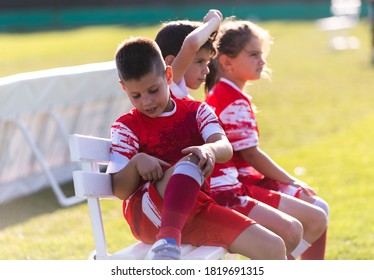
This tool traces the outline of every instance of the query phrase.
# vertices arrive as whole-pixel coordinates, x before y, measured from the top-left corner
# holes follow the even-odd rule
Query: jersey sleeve
[[[115,122],[111,128],[111,133],[112,145],[110,151],[110,161],[107,169],[107,173],[116,173],[123,169],[127,165],[129,161],[134,155],[138,153],[139,147],[139,142],[137,137],[131,129],[124,124],[120,122]]]
[[[257,123],[255,118],[254,113],[250,105],[246,100],[242,99],[237,99],[226,107],[220,114],[220,119],[225,130],[227,136],[233,147],[234,151],[237,151],[256,146],[258,146],[259,142],[259,137],[257,127]]]
[[[218,118],[211,107],[204,102],[199,106],[197,113],[197,116],[196,116],[199,129],[204,140],[206,142],[209,137],[209,136],[219,133],[225,135],[225,133],[219,122]]]

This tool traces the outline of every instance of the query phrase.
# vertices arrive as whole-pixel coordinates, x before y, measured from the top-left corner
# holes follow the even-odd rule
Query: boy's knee
[[[204,182],[204,177],[201,170],[197,165],[196,163],[186,160],[181,160],[175,165],[174,169],[173,174],[183,174],[191,177],[196,180],[199,185],[201,186]]]
[[[190,153],[192,154],[189,154],[181,159],[179,162],[189,162],[194,163],[197,167],[197,163],[198,164],[200,160],[199,157],[194,154]]]

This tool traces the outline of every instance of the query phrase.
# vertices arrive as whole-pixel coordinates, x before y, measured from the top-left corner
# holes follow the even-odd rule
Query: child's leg
[[[195,203],[199,191],[204,179],[200,170],[194,163],[187,161],[182,161],[177,163],[166,187],[164,197],[164,202],[161,223],[161,227],[157,239],[168,238],[172,238],[176,240],[177,245],[180,245],[181,235],[181,231],[187,218],[191,211]]]
[[[300,242],[303,234],[303,228],[301,223],[296,219],[276,209],[279,206],[280,194],[268,190],[260,189],[264,192],[266,192],[267,201],[269,205],[256,200],[248,196],[242,194],[240,190],[233,190],[214,192],[210,194],[216,202],[221,205],[237,211],[255,221],[271,231],[278,235],[284,240],[288,254],[290,254],[297,246]]]
[[[254,224],[244,230],[235,240],[230,246],[229,248],[232,252],[240,254],[248,257],[253,260],[271,260],[269,259],[286,260],[286,252],[285,245],[283,241],[279,236],[258,224]]]
[[[283,193],[307,202],[316,206],[322,209],[325,213],[328,220],[329,211],[329,207],[327,203],[322,199],[316,196],[311,196],[302,191],[300,188],[290,185],[282,183],[269,179],[264,179],[259,182],[256,182],[265,188],[270,188],[281,193]],[[298,249],[299,252],[308,252],[302,255],[302,259],[323,259],[324,257],[326,246],[326,229],[323,234],[317,240],[312,243],[308,250],[308,242],[301,243]],[[278,206],[273,205],[273,203],[264,202],[268,204],[281,210]],[[255,191],[258,188],[254,187]],[[305,242],[308,239],[304,239]],[[256,196],[253,197],[257,198]]]
[[[304,260],[324,260],[325,258],[325,253],[327,237],[327,228],[322,235],[314,242],[313,243],[310,248],[305,251],[301,256],[301,259]]]
[[[176,164],[165,188],[164,188],[162,183],[155,185],[160,190],[165,189],[163,198],[164,198],[160,230],[157,236],[157,240],[161,240],[161,242],[156,242],[151,251],[156,255],[151,258],[161,259],[159,258],[168,258],[169,252],[170,250],[170,258],[178,258],[177,254],[179,254],[174,245],[180,246],[181,242],[181,232],[190,213],[196,202],[197,197],[204,180],[201,170],[197,167],[196,163],[198,159],[194,156],[188,156]]]
[[[287,255],[290,255],[299,244],[303,235],[303,226],[298,220],[293,217],[263,203],[259,202],[256,206],[254,206],[247,216],[256,221],[263,226],[278,235],[284,240],[287,250]]]
[[[232,209],[218,205],[211,197],[202,192],[200,192],[195,206],[190,217],[187,222],[184,228],[182,237],[183,243],[188,243],[197,246],[207,245],[228,248],[231,252],[241,254],[251,259],[286,259],[286,250],[284,242],[279,236],[262,226],[258,224],[252,219]]]
[[[303,241],[297,249],[297,253],[291,254],[296,258],[303,254],[309,247],[315,241],[323,234],[327,227],[327,216],[325,212],[320,208],[304,201],[287,195],[282,195],[278,209],[294,217],[299,220],[302,224],[304,229]]]
[[[327,228],[323,233],[316,241],[311,244],[311,247],[304,252],[301,256],[301,259],[306,260],[323,260],[325,259],[325,255],[327,236]],[[329,218],[329,207],[326,201],[325,201],[319,197],[316,196],[312,197],[302,192],[299,198],[312,204],[323,209],[326,214],[327,218]]]

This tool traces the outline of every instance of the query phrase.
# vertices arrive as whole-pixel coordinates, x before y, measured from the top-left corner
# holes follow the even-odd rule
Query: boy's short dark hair
[[[185,20],[181,20],[179,21],[173,21],[165,23],[160,29],[157,34],[155,40],[161,50],[164,59],[169,55],[177,56],[182,46],[185,39],[191,32],[197,28],[202,24],[201,22]],[[213,44],[215,34],[212,34],[211,38],[207,40],[201,48],[207,49],[215,56],[216,50]]]
[[[115,61],[119,77],[123,81],[131,80],[133,79],[138,80],[144,76],[152,72],[155,72],[161,75],[165,70],[165,63],[162,57],[161,51],[156,43],[152,40],[148,38],[144,37],[138,37],[123,41],[116,50],[115,57]]]

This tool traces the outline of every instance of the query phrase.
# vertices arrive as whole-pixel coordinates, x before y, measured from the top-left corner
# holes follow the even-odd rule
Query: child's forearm
[[[186,43],[189,43],[190,47],[196,52],[200,49],[203,44],[208,40],[212,33],[213,33],[218,30],[221,22],[221,19],[217,16],[218,17],[213,17],[211,18],[193,31],[186,37]]]
[[[225,136],[218,134],[216,134],[209,137],[206,145],[208,145],[214,154],[215,156],[215,161],[219,163],[223,163],[226,162],[231,159],[233,155],[233,151],[232,146],[228,140]]]
[[[259,172],[266,177],[285,183],[290,184],[294,183],[295,179],[275,162],[265,153],[257,147],[253,147],[241,152],[242,157],[246,161]]]

